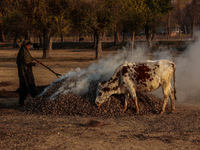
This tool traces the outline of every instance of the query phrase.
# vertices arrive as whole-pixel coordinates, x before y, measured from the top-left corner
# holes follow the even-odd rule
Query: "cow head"
[[[108,100],[111,94],[110,88],[102,86],[102,85],[103,84],[99,83],[96,94],[96,97],[95,102],[98,107],[100,107],[100,105]]]

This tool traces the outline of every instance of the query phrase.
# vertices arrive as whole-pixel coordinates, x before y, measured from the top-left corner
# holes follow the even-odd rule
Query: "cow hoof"
[[[176,110],[171,110],[172,115],[175,111]]]
[[[162,116],[164,112],[162,111],[160,113]]]
[[[136,114],[139,115],[139,111],[137,111]]]

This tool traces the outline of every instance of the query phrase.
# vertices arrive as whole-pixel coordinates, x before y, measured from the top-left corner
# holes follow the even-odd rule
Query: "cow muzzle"
[[[100,107],[101,104],[99,102],[95,102],[98,107]]]

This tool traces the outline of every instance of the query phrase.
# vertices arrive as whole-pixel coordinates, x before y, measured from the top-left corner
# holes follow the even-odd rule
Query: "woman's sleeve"
[[[34,66],[37,64],[33,62],[32,63],[33,59],[30,53],[29,53],[25,51],[24,52],[24,64],[27,66]]]

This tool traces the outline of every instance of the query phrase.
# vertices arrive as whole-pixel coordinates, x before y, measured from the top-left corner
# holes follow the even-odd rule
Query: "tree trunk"
[[[145,29],[146,38],[147,42],[147,47],[150,48],[152,47],[151,34],[148,26],[146,26]]]
[[[90,35],[91,39],[89,40],[93,41],[94,37],[94,34],[92,34]]]
[[[106,40],[106,33],[104,32],[102,32],[102,41]]]
[[[192,18],[190,30],[191,30],[191,39],[193,39],[193,37],[195,29],[195,19],[196,19],[194,15]]]
[[[102,52],[102,37],[101,32],[97,32],[97,39],[96,43],[97,41],[96,51],[96,55],[95,59],[97,59],[101,58]]]
[[[17,48],[17,43],[18,33],[16,33],[14,39],[13,44],[13,48]]]
[[[122,32],[122,42],[125,42],[125,34],[126,33]]]
[[[80,32],[78,38],[80,43],[81,40],[79,39],[82,38],[82,34]]]
[[[115,45],[119,44],[119,33],[120,32],[116,31],[114,33],[114,41]]]
[[[151,39],[152,42],[154,38],[155,38],[156,28],[155,26],[154,26],[151,31],[150,37]]]
[[[51,35],[49,35],[49,39],[48,48],[49,51],[52,51],[52,47],[53,39]]]
[[[193,37],[193,23],[191,21],[190,26],[190,30],[191,40]]]
[[[135,39],[135,32],[133,30],[132,35],[130,45],[131,51],[133,52],[134,51]]]
[[[60,48],[63,48],[63,35],[61,35],[61,41]]]
[[[167,24],[167,39],[169,39],[170,35],[170,24],[171,12],[168,13]]]
[[[4,42],[5,41],[5,37],[2,29],[0,27],[0,42]]]
[[[95,30],[94,33],[94,48],[98,47],[97,46],[97,30]]]
[[[147,46],[150,50],[152,47],[152,45],[151,36],[148,36],[147,41]]]
[[[180,27],[181,25],[179,23],[178,28],[178,39],[181,39],[181,34]]]
[[[29,29],[26,33],[25,38],[25,40],[30,40],[30,33]]]
[[[44,47],[43,46],[42,36],[39,36],[40,46],[40,47]]]
[[[52,49],[52,42],[51,31],[43,31],[43,36],[44,40],[42,41],[44,41],[43,46],[43,54],[42,58],[49,58],[50,56],[50,52]]]
[[[186,25],[184,25],[184,31],[187,35],[188,34]]]

